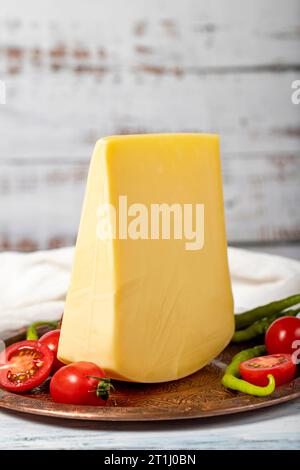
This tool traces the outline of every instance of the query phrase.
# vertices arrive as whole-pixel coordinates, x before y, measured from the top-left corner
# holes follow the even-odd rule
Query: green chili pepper
[[[265,334],[270,325],[278,318],[285,316],[295,316],[300,312],[300,308],[292,310],[292,309],[277,313],[269,317],[264,318],[256,321],[246,328],[235,332],[231,341],[237,343],[250,340],[260,335]]]
[[[275,380],[272,374],[268,375],[269,382],[267,386],[263,387],[254,385],[244,380],[240,379],[239,366],[240,363],[249,359],[260,356],[265,354],[266,350],[265,345],[257,346],[252,348],[244,350],[240,352],[234,356],[231,363],[227,367],[224,375],[222,379],[222,384],[227,388],[245,393],[250,395],[259,396],[265,396],[269,395],[274,392],[275,388]]]
[[[239,330],[248,326],[256,321],[280,312],[288,308],[300,303],[300,294],[297,294],[256,308],[255,308],[235,316],[235,322],[236,330]]]
[[[56,321],[38,321],[33,323],[27,328],[26,339],[29,340],[36,340],[38,339],[38,335],[36,329],[39,326],[48,326],[52,329],[56,329],[58,325],[58,322]]]

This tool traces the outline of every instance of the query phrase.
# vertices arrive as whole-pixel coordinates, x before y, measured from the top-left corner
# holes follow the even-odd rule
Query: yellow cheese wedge
[[[234,330],[233,307],[227,255],[218,136],[202,134],[116,136],[102,139],[97,142],[92,158],[76,247],[70,287],[67,296],[58,355],[62,362],[91,361],[104,368],[108,376],[120,380],[140,382],[162,382],[182,378],[202,368],[222,351],[230,341]]]

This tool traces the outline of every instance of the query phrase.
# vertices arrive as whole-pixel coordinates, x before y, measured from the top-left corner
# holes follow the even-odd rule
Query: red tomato
[[[293,362],[290,354],[275,354],[271,355],[258,357],[240,363],[240,373],[243,379],[255,385],[262,386],[266,386],[268,383],[268,374],[272,374],[275,380],[276,386],[289,382],[294,378],[296,371],[296,364]]]
[[[287,316],[285,317],[281,317],[276,320],[271,324],[266,333],[265,340],[266,347],[269,354],[279,353],[283,353],[292,354],[296,349],[292,347],[295,340],[300,340],[300,319],[296,317],[291,317]]]
[[[50,392],[54,401],[59,403],[83,405],[104,405],[109,396],[109,392],[112,387],[110,383],[110,379],[106,378],[103,370],[93,363],[81,361],[79,362],[72,363],[59,369],[52,378],[50,384]]]
[[[65,365],[65,364],[60,361],[57,357],[59,339],[60,335],[60,331],[58,328],[57,330],[53,330],[46,333],[39,339],[39,343],[40,342],[45,345],[53,352],[54,356],[54,360],[52,368],[52,372],[53,374],[59,369]]]
[[[49,348],[35,340],[27,340],[15,343],[5,349],[0,355],[0,386],[10,391],[17,392],[22,392],[27,391],[41,384],[49,376],[53,363],[54,357]]]

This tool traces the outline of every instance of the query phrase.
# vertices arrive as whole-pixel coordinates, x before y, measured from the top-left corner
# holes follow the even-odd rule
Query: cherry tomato
[[[276,320],[271,324],[266,333],[265,340],[266,347],[269,354],[282,353],[292,354],[296,350],[292,347],[295,340],[300,340],[300,319],[296,317],[291,317],[287,316],[285,317],[281,317]]]
[[[46,380],[50,373],[53,364],[54,356],[48,347],[35,340],[25,340],[11,345],[1,352],[0,357],[0,386],[10,391],[17,392],[24,392],[36,387]]]
[[[53,330],[46,333],[39,339],[39,343],[40,342],[45,345],[53,352],[54,356],[54,360],[52,368],[52,372],[53,374],[59,369],[65,365],[64,363],[63,363],[57,358],[58,346],[60,335],[60,331],[58,328],[57,330]]]
[[[52,378],[50,384],[50,392],[54,401],[59,403],[83,405],[105,405],[109,396],[109,392],[112,387],[110,383],[110,379],[106,378],[104,371],[93,363],[81,361],[79,362],[72,363],[59,369]]]
[[[266,386],[268,383],[268,374],[272,374],[275,380],[276,386],[289,382],[294,378],[296,371],[296,364],[293,362],[290,354],[274,354],[272,355],[257,357],[240,363],[240,373],[243,379],[255,385],[262,386]]]

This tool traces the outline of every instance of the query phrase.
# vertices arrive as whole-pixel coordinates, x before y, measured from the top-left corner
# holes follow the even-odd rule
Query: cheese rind
[[[108,375],[116,379],[139,382],[163,382],[181,378],[200,369],[220,353],[231,339],[234,329],[233,306],[228,266],[218,136],[199,134],[166,135],[114,136],[98,140],[92,158],[76,247],[70,287],[67,296],[58,355],[63,362],[92,361],[104,368]],[[148,239],[144,231],[137,232],[140,238],[125,238],[126,230],[116,232],[116,239],[99,239],[97,230],[99,206],[109,204],[118,209],[120,204],[120,196],[126,196],[128,208],[137,203],[146,206],[150,215],[152,204],[204,205],[204,245],[199,249],[187,250],[187,239],[151,239],[151,219],[148,220]],[[134,207],[127,221],[127,230],[134,219]],[[120,224],[120,212],[117,211],[117,230]]]

